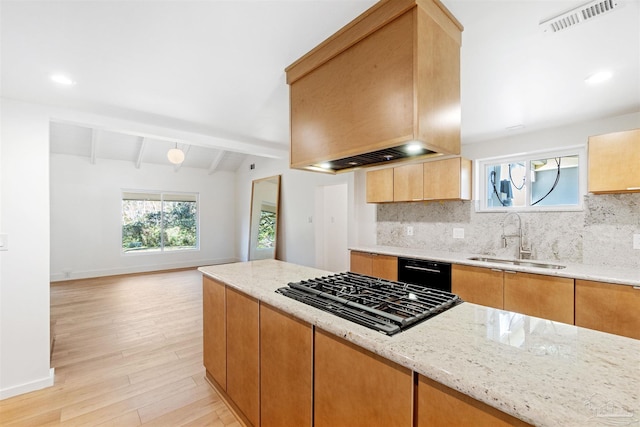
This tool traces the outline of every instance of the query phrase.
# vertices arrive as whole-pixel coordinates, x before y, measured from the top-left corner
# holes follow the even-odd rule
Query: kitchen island
[[[272,260],[201,267],[200,272],[234,292],[238,291],[258,304],[272,307],[312,326],[315,330],[344,340],[424,377],[525,422],[535,425],[549,426],[617,425],[640,425],[640,341],[581,328],[565,324],[467,303],[461,304],[392,337],[387,336],[277,294],[275,290],[289,283],[329,274],[325,271]],[[208,315],[205,307],[205,324]]]

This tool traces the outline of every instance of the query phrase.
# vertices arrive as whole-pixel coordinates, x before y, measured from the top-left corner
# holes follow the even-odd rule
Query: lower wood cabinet
[[[465,301],[472,303],[499,309],[503,309],[503,271],[462,265],[452,265],[451,278],[452,293],[456,294]]]
[[[203,326],[203,361],[205,368],[209,375],[213,377],[218,386],[226,391],[226,372],[227,368],[226,363],[226,308],[225,285],[218,282],[204,275],[203,280]]]
[[[640,289],[636,287],[610,284],[599,282],[580,280],[575,280],[575,325],[579,326],[638,339],[640,339]]]
[[[528,315],[570,324],[574,324],[574,279],[517,272],[504,271],[504,309]]]
[[[351,264],[349,270],[353,273],[365,274],[366,275],[388,280],[398,280],[398,257],[387,255],[374,254],[366,252],[351,251]]]
[[[367,275],[388,280],[397,281],[398,275],[398,258],[394,256],[383,255],[356,251],[351,251],[350,258],[350,271],[356,273]]]
[[[261,423],[262,427],[295,426],[303,427],[312,425],[313,389],[313,328],[308,324],[265,304],[260,304],[260,399]]]
[[[413,386],[412,371],[332,335],[316,329],[315,338],[314,410],[314,427],[357,426],[367,427],[378,426],[390,427],[397,426],[407,427],[412,425],[412,390]]]
[[[259,329],[259,304],[257,300],[243,293],[227,287],[226,296],[227,369],[227,383],[226,392],[251,424],[255,426],[260,426],[260,391],[259,360],[260,352]]]
[[[416,427],[439,427],[462,426],[487,427],[528,426],[529,424],[454,390],[418,374],[418,382],[416,394]]]

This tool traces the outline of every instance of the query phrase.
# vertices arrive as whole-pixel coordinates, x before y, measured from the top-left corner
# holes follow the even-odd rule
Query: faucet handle
[[[531,259],[532,252],[531,248],[524,248],[522,245],[519,249],[519,255],[520,259]]]

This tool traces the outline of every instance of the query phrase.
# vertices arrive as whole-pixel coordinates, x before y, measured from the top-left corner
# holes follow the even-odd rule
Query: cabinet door
[[[460,158],[453,158],[449,159],[427,162],[423,164],[423,187],[424,199],[429,200],[469,200],[471,197],[471,161]]]
[[[371,275],[375,277],[393,281],[397,281],[398,277],[398,258],[394,256],[383,255],[377,254],[372,254],[372,270]]]
[[[488,427],[527,426],[530,425],[512,416],[502,412],[492,407],[418,374],[416,421],[414,425],[418,427],[438,427],[461,426]]]
[[[525,273],[504,271],[504,309],[542,318],[574,325],[574,280],[572,279]]]
[[[356,251],[351,251],[350,256],[350,271],[354,273],[362,274],[370,276],[372,275],[372,254],[368,253]]]
[[[393,168],[384,169],[366,172],[366,203],[374,203],[393,202],[394,181],[393,172]]]
[[[207,372],[222,390],[226,390],[226,338],[225,285],[218,282],[206,276],[203,276],[203,362]]]
[[[312,425],[312,356],[313,331],[310,325],[265,304],[260,304],[260,346],[261,425],[265,427],[274,426],[298,426],[303,427]]]
[[[412,374],[410,370],[327,333],[316,329],[315,339],[314,410],[314,427],[331,427],[340,426],[361,427],[382,426],[387,427],[400,426],[407,427],[412,425]]]
[[[503,271],[460,265],[452,265],[452,292],[460,297],[465,301],[490,307],[501,309],[503,308]]]
[[[588,179],[588,191],[593,192],[617,192],[640,191],[640,147],[640,129],[590,137],[588,148],[589,152]]]
[[[393,168],[394,201],[417,201],[423,199],[423,168],[422,164],[411,164]]]
[[[226,288],[227,317],[227,393],[250,423],[254,426],[260,425],[259,360],[259,309],[257,300],[231,288]]]
[[[638,339],[640,339],[640,288],[630,286],[610,284],[590,281],[576,280],[575,285],[575,325],[579,326]]]

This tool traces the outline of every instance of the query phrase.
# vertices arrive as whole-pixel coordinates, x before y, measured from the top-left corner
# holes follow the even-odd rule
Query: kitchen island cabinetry
[[[575,280],[575,324],[582,327],[625,336],[640,340],[640,288],[631,286],[620,286],[599,282],[580,280]]]
[[[204,276],[203,279],[203,315],[206,320],[203,324],[203,362],[206,370],[223,390],[226,390],[226,375],[227,369],[226,362],[227,358],[226,339],[226,310],[225,285]]]
[[[403,367],[341,339],[316,329],[315,340],[314,427],[354,426],[383,426],[388,427],[412,426],[412,393],[413,383],[411,370]]]
[[[423,166],[420,164],[409,164],[393,168],[393,202],[414,201],[419,201],[423,199]]]
[[[452,279],[452,292],[467,302],[478,304],[499,309],[502,309],[504,305],[503,296],[503,271],[499,270],[454,264],[451,271]]]
[[[572,279],[526,273],[504,271],[504,309],[528,315],[570,324],[574,324],[574,280]]]
[[[640,192],[640,154],[640,129],[631,130],[590,137],[588,145],[588,191],[595,193],[607,193]]]
[[[461,426],[488,427],[526,426],[531,425],[489,406],[421,375],[418,375],[416,419],[415,427],[438,427]]]
[[[313,343],[313,330],[310,324],[301,321],[290,315],[265,304],[260,304],[260,311],[260,418],[262,426],[298,426],[303,427],[312,425]]]
[[[423,165],[423,200],[471,200],[471,161],[458,157],[449,159],[426,162]]]
[[[355,251],[351,251],[350,258],[350,271],[356,273],[388,280],[397,281],[398,275],[398,258],[393,256],[384,255]]]
[[[393,168],[383,169],[372,171],[368,171],[366,174],[366,203],[380,203],[393,202],[394,198],[394,175]]]
[[[227,347],[226,361],[227,367],[227,384],[226,391],[229,396],[252,425],[256,426],[260,425],[260,396],[259,357],[260,353],[259,342],[259,305],[257,300],[245,294],[230,288],[226,288],[226,309],[227,317],[226,321]]]

